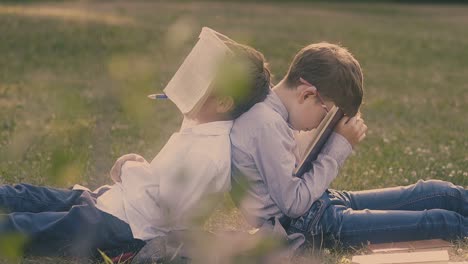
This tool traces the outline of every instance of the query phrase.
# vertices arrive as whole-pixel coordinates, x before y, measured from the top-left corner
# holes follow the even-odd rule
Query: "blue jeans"
[[[88,257],[96,254],[96,248],[103,250],[119,247],[124,247],[129,243],[133,243],[134,239],[128,224],[113,216],[97,209],[95,205],[97,196],[87,191],[60,189],[34,186],[26,184],[13,185],[15,186],[6,185],[0,186],[0,209],[3,213],[0,217],[0,237],[9,234],[19,233],[25,235],[28,241],[25,250],[27,254],[40,255],[62,255]]]
[[[358,246],[362,244],[392,242],[438,238],[447,240],[461,238],[468,236],[468,190],[448,182],[435,180],[425,181],[420,180],[415,184],[407,186],[354,192],[327,190],[320,199],[314,202],[309,211],[303,216],[292,220],[288,228],[288,233],[302,233],[306,235],[307,241],[315,247],[340,245],[345,246]]]

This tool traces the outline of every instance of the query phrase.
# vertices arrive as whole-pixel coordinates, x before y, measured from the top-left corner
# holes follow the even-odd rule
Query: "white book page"
[[[334,106],[327,114],[315,130],[311,130],[314,132],[308,132],[305,134],[296,136],[296,150],[300,156],[298,164],[294,171],[294,174],[297,174],[310,154],[312,150],[317,144],[332,120],[333,120],[333,116],[337,113],[338,107]]]
[[[310,141],[304,146],[305,148],[301,157],[304,158],[310,151],[317,142],[319,138],[320,137],[321,137],[326,128],[331,121],[333,117],[338,110],[338,108],[334,106],[327,114],[316,129],[315,129],[314,133],[311,133],[309,137],[308,137]]]
[[[183,114],[191,112],[197,105],[202,102],[209,91],[210,86],[216,73],[216,70],[219,64],[229,50],[222,41],[218,39],[216,35],[208,30],[203,30],[199,40],[164,90],[166,94],[176,105]]]
[[[302,161],[303,157],[304,158],[307,147],[308,147],[315,136],[317,129],[313,129],[310,131],[301,131],[295,134],[295,138],[297,151],[297,155],[299,158],[298,162]]]

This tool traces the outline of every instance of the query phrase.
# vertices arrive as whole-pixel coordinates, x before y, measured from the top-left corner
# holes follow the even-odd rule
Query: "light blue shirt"
[[[312,164],[312,169],[300,178],[293,176],[293,170],[298,162],[296,154],[297,150],[294,132],[288,124],[288,111],[275,92],[271,91],[265,101],[255,105],[247,112],[235,120],[230,136],[231,140],[232,162],[232,181],[233,187],[244,189],[245,193],[242,201],[236,201],[247,221],[252,225],[258,227],[269,219],[286,215],[292,218],[296,218],[306,213],[314,201],[318,199],[329,186],[332,181],[338,174],[339,169],[352,151],[352,147],[344,137],[336,133],[332,134],[316,160]]]

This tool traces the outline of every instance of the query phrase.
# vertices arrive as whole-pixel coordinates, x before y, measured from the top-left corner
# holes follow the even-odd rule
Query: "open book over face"
[[[313,133],[309,134],[307,138],[301,140],[302,145],[298,146],[300,155],[300,161],[298,165],[295,169],[293,173],[295,176],[300,177],[306,172],[310,170],[312,166],[312,162],[316,160],[321,150],[332,133],[334,128],[339,121],[344,115],[343,111],[339,107],[334,106],[327,114]]]
[[[217,73],[217,70],[227,55],[231,53],[230,49],[225,45],[224,41],[232,41],[227,37],[207,27],[203,27],[196,44],[163,91],[171,101],[173,101],[180,111],[185,115],[189,117],[195,115],[206,100],[211,91],[213,82]]]

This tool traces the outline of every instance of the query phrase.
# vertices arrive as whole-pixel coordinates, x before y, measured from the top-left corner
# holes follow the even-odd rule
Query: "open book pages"
[[[232,41],[225,36],[207,27],[203,27],[198,41],[194,47],[170,81],[164,90],[169,99],[173,101],[182,113],[189,116],[194,115],[205,101],[210,92],[211,84],[216,74],[216,70],[227,54],[231,52],[229,48],[222,42],[227,40]]]
[[[334,128],[338,122],[343,116],[344,114],[342,110],[335,106],[327,113],[327,114],[316,129],[309,132],[301,133],[296,137],[296,142],[298,145],[298,149],[300,162],[293,172],[295,176],[299,177],[311,168],[311,164],[310,163],[316,159],[322,148],[333,131]]]

